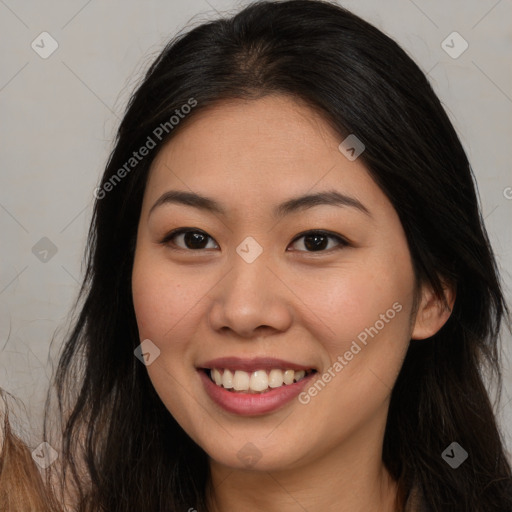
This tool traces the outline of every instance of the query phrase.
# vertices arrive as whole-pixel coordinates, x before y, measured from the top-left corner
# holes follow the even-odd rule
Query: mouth
[[[305,387],[315,378],[315,374],[319,371],[317,367],[295,363],[287,360],[264,356],[260,357],[244,358],[231,356],[218,358],[203,362],[196,367],[207,396],[218,406],[229,413],[241,416],[255,416],[273,413],[292,403]]]
[[[293,404],[295,399],[307,385],[310,385],[318,370],[316,369],[272,359],[235,360],[235,358],[225,358],[201,365],[197,370],[207,396],[218,406],[229,413],[241,416],[259,416],[273,413],[288,405]]]
[[[200,368],[207,376],[216,386],[232,393],[257,394],[264,394],[276,389],[292,385],[308,377],[312,374],[318,371],[312,368],[308,369],[275,368],[259,369],[251,372],[239,369],[214,367],[212,368]]]

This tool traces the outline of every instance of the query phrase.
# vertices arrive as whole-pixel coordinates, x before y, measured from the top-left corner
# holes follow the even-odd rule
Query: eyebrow
[[[311,194],[307,194],[292,198],[276,206],[273,211],[274,218],[280,218],[293,213],[306,210],[319,205],[328,205],[340,207],[348,207],[356,209],[369,216],[372,217],[368,209],[358,200],[354,198],[340,193],[333,190]],[[173,190],[166,192],[158,198],[151,208],[148,215],[150,215],[156,208],[166,204],[180,204],[190,206],[208,212],[225,216],[227,211],[215,200],[193,192]]]

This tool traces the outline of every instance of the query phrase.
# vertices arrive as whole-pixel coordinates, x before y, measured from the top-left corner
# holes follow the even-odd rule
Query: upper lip
[[[219,369],[240,370],[248,372],[253,372],[259,370],[269,370],[277,368],[297,370],[310,370],[315,368],[311,366],[303,365],[280,359],[265,357],[256,357],[248,359],[244,359],[236,357],[223,357],[207,361],[204,363],[198,366],[198,368],[207,369],[211,369],[215,368]]]

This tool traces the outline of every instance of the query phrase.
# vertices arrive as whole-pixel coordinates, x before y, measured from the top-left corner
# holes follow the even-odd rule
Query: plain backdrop
[[[52,1],[0,0],[0,110],[1,114],[0,139],[1,176],[0,199],[1,253],[0,278],[0,385],[25,404],[23,434],[34,447],[41,441],[41,421],[46,393],[71,307],[77,294],[83,270],[81,264],[93,202],[93,193],[108,158],[116,129],[130,95],[144,71],[170,37],[180,30],[250,3],[230,0],[104,1],[96,0]],[[503,276],[509,304],[511,299],[512,239],[512,178],[510,170],[512,137],[512,51],[512,0],[386,0],[340,0],[340,4],[366,19],[396,40],[426,73],[451,118],[470,159],[478,184],[483,215]],[[505,388],[502,402],[497,411],[510,450],[512,446],[512,403],[511,336],[503,334]]]

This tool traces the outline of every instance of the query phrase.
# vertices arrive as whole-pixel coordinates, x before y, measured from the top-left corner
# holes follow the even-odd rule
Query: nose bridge
[[[271,257],[270,252],[264,250],[260,245],[256,246],[255,240],[245,239],[237,248],[230,259],[230,271],[210,295],[213,299],[209,314],[210,326],[217,330],[228,328],[236,332],[241,336],[250,337],[254,331],[260,327],[272,328],[278,330],[286,329],[291,321],[290,305],[287,299],[285,289],[275,277],[270,269],[271,263]]]
[[[271,265],[271,253],[267,246],[264,248],[253,236],[247,236],[237,246],[229,259],[231,270],[228,280],[231,285],[228,291],[231,297],[244,296],[249,293],[256,299],[269,299],[271,295],[266,293],[273,291],[263,284],[269,284],[269,276],[272,274],[268,267]]]
[[[272,290],[269,286],[267,275],[269,272],[266,261],[261,259],[252,263],[247,263],[239,258],[233,258],[234,261],[226,289],[224,291],[225,295],[225,299],[238,301],[240,304],[247,303],[248,306],[251,302],[253,308],[257,305],[263,304],[271,300]]]

